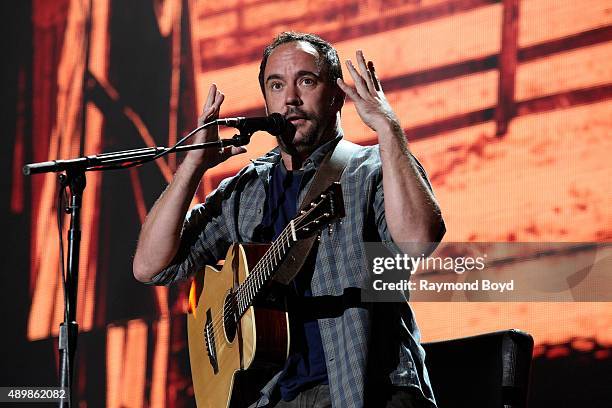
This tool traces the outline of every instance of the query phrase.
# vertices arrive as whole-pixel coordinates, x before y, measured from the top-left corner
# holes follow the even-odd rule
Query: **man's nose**
[[[298,106],[302,104],[302,100],[301,100],[298,87],[294,85],[288,85],[286,88],[285,100],[285,104],[287,105],[294,106]]]

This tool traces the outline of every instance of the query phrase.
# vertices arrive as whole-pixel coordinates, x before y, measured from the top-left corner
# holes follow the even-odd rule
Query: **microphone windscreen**
[[[270,123],[268,130],[268,132],[275,136],[279,136],[285,133],[287,126],[287,122],[283,115],[277,112],[268,115]]]

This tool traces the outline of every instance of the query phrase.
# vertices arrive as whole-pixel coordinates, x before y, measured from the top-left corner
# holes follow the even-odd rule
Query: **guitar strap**
[[[359,147],[357,144],[341,139],[334,149],[325,156],[316,172],[308,190],[302,202],[298,212],[305,209],[304,207],[308,205],[331,184],[339,180],[347,164],[350,157],[356,152]],[[318,234],[308,238],[297,241],[289,251],[287,257],[278,270],[273,279],[275,281],[285,285],[289,284],[302,268],[318,237]]]

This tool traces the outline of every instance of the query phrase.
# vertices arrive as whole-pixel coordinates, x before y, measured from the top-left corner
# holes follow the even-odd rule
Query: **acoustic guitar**
[[[334,220],[344,217],[344,206],[340,184],[334,183],[296,216],[272,244],[233,244],[229,249],[221,270],[209,266],[195,275],[189,292],[188,337],[193,386],[198,407],[229,407],[235,386],[237,374],[244,371],[274,366],[281,368],[288,356],[290,343],[289,322],[283,298],[268,295],[274,276],[292,248],[298,240],[310,237]]]

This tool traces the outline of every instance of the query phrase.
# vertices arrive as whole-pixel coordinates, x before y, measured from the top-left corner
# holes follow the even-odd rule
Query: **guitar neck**
[[[249,275],[239,287],[236,292],[236,301],[239,316],[242,316],[252,304],[254,299],[262,288],[271,278],[278,269],[287,254],[297,240],[294,221],[293,219],[282,232],[252,269]]]
[[[284,229],[268,250],[251,271],[249,275],[239,287],[236,292],[235,301],[238,317],[242,316],[250,306],[261,289],[270,279],[278,269],[289,251],[298,240],[313,235],[330,222],[336,219],[344,217],[344,203],[340,183],[334,182],[321,194],[295,217]]]

